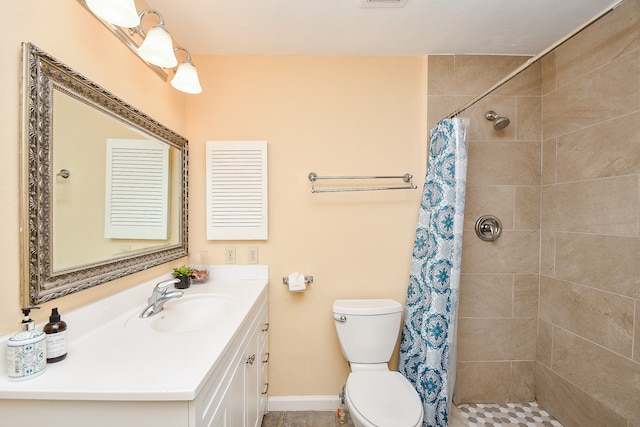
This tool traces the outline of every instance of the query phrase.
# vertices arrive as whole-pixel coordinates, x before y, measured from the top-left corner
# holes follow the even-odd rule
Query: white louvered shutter
[[[267,192],[267,141],[207,141],[206,152],[207,240],[268,240]]]
[[[105,238],[122,239],[155,239],[166,240],[168,235],[169,146],[160,142],[152,140],[136,140],[108,139],[107,144],[107,155],[105,205]]]

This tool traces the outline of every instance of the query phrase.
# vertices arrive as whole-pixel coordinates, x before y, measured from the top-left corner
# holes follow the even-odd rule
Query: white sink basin
[[[166,302],[162,311],[155,315],[147,318],[140,318],[138,314],[128,319],[125,325],[125,329],[138,331],[142,328],[149,327],[157,332],[167,334],[180,334],[192,332],[211,327],[217,324],[223,324],[228,317],[232,308],[237,301],[234,297],[218,294],[197,294],[185,296]]]

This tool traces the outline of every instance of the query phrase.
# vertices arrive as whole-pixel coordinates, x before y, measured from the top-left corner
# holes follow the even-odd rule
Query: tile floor
[[[340,424],[335,411],[299,411],[295,412],[268,412],[263,419],[262,427],[355,427],[347,415],[347,419],[345,424]]]
[[[534,402],[521,404],[463,404],[453,408],[449,427],[481,427],[485,426],[500,427],[562,427],[562,425]],[[340,424],[334,411],[303,411],[299,412],[270,412],[263,418],[262,427],[355,427],[348,416],[345,424]]]
[[[471,427],[494,426],[540,427],[562,427],[562,424],[556,420],[543,409],[535,402],[528,403],[485,404],[466,404],[458,405],[458,418],[462,418],[464,425]]]

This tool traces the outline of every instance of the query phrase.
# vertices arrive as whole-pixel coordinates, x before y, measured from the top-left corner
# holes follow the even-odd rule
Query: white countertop
[[[156,283],[171,278],[168,274],[97,302],[66,313],[61,312],[61,317],[67,324],[68,357],[63,361],[47,365],[45,372],[40,376],[20,382],[10,382],[6,374],[5,357],[0,357],[0,399],[95,400],[193,400],[203,382],[216,366],[217,362],[262,293],[267,292],[268,266],[213,266],[208,283],[194,284],[184,290],[185,296],[212,293],[228,295],[237,299],[225,320],[213,327],[180,334],[161,333],[145,327],[125,328],[125,323],[137,318],[144,308]],[[0,338],[4,353],[9,335]],[[16,316],[16,331],[19,326],[19,316]],[[164,307],[168,307],[173,301],[168,301]],[[151,318],[138,321],[151,321]]]

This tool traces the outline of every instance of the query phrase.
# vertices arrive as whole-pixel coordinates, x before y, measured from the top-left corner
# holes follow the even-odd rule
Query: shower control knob
[[[481,215],[477,220],[475,224],[475,230],[478,237],[482,240],[491,242],[496,240],[500,237],[502,230],[502,225],[500,220],[496,217],[492,215]]]

